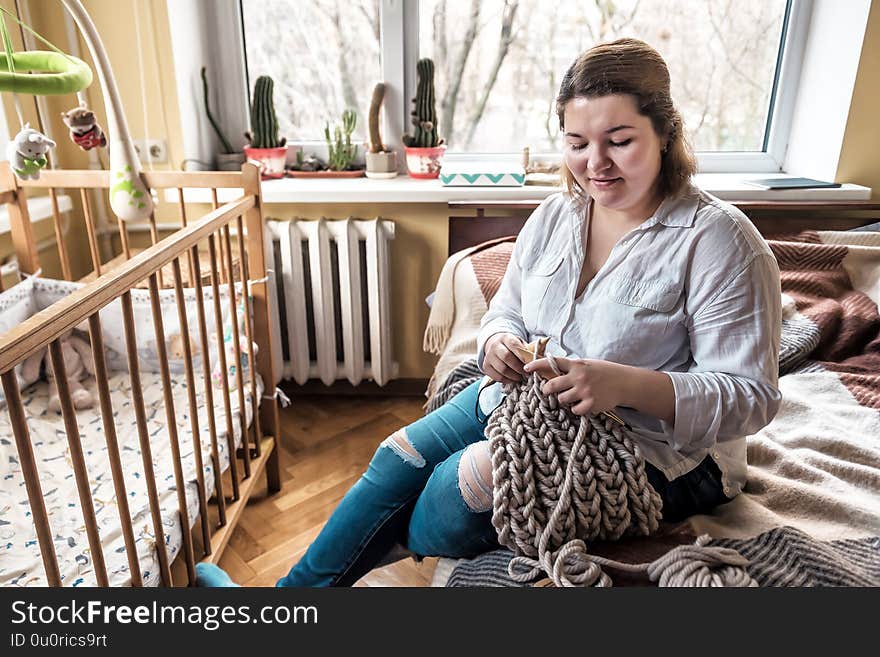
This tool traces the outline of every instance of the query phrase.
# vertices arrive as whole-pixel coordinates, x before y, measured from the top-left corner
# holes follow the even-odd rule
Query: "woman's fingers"
[[[496,361],[488,362],[484,361],[484,368],[485,372],[492,380],[503,383],[517,383],[520,378],[513,378],[518,376],[511,370],[501,363],[496,366]]]
[[[517,355],[505,344],[500,345],[504,351],[499,355],[501,360],[512,370],[522,376],[526,373],[523,368],[524,365]]]
[[[545,358],[541,358],[526,364],[524,367],[526,373],[537,371],[541,377],[549,380],[559,376],[550,365],[549,359]],[[554,358],[557,368],[563,373],[567,373],[571,368],[572,360],[562,357]]]

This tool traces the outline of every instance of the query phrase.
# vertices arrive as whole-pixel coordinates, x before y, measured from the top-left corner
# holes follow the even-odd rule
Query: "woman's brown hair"
[[[595,46],[580,55],[564,75],[556,101],[556,109],[561,129],[564,129],[564,108],[570,100],[580,97],[593,98],[616,94],[626,94],[634,96],[639,113],[649,118],[656,133],[666,145],[661,155],[661,167],[659,177],[659,191],[664,196],[678,196],[686,189],[687,183],[696,170],[695,157],[684,133],[681,116],[672,101],[670,90],[670,77],[666,63],[656,50],[644,42],[636,39],[626,38]],[[563,183],[568,193],[578,200],[586,200],[586,194],[564,163],[561,169]]]

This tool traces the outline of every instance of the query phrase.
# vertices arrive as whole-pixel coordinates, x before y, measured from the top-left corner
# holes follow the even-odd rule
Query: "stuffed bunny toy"
[[[61,347],[71,400],[76,410],[94,407],[94,395],[80,383],[94,374],[94,364],[91,347],[88,341],[71,332],[61,338]],[[61,404],[48,347],[30,356],[23,362],[20,377],[21,388],[25,387],[39,378],[41,364],[45,362],[46,377],[49,383],[49,396],[48,409],[57,413],[61,412]]]
[[[9,143],[7,147],[7,159],[15,172],[21,179],[39,179],[41,170],[47,165],[46,153],[48,149],[56,146],[56,142],[25,124],[24,128]]]

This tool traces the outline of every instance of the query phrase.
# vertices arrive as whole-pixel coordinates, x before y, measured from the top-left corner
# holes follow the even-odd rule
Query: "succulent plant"
[[[342,114],[342,126],[335,125],[332,138],[329,123],[325,124],[324,134],[328,147],[328,164],[330,169],[334,171],[343,171],[350,168],[357,155],[357,145],[351,143],[351,135],[355,129],[357,117],[353,109],[345,109]]]
[[[273,101],[273,92],[274,82],[270,76],[259,76],[255,83],[250,115],[251,128],[252,132],[246,134],[253,148],[271,148],[284,146],[287,142],[285,138],[278,139],[278,124]]]
[[[370,153],[379,153],[388,152],[381,138],[380,123],[380,112],[385,93],[385,84],[381,82],[375,85],[371,101],[368,120],[370,140]]]
[[[435,147],[441,145],[444,141],[438,137],[434,84],[434,62],[428,58],[418,60],[417,67],[417,88],[416,95],[412,100],[414,108],[411,114],[414,131],[413,135],[407,134],[403,137],[404,144],[409,147]]]
[[[207,82],[206,66],[201,68],[201,77],[203,85],[203,91],[205,110],[209,121],[212,127],[221,143],[224,153],[229,154],[234,152],[232,145],[224,135],[210,110],[209,103],[208,80]]]

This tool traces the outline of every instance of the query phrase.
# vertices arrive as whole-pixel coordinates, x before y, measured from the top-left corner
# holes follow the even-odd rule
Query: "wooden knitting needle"
[[[542,337],[537,340],[522,347],[514,346],[513,350],[518,357],[525,363],[545,357],[546,347],[549,341],[550,337]],[[608,417],[621,426],[629,426],[611,410],[599,413]],[[549,380],[558,376],[552,371],[546,375],[546,379]]]

